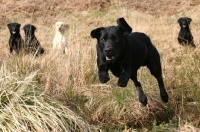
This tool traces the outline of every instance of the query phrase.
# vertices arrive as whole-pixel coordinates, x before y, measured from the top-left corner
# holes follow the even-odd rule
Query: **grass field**
[[[200,77],[200,17],[200,2],[194,0],[188,1],[184,0],[175,2],[170,0],[160,1],[155,0],[155,4],[149,0],[145,0],[141,2],[126,0],[101,0],[89,1],[76,0],[72,1],[56,0],[46,1],[38,0],[34,1],[28,0],[25,1],[19,0],[13,2],[4,0],[0,2],[1,11],[0,32],[0,131],[27,131],[46,132],[50,131],[55,132],[65,131],[74,132],[125,132],[145,131],[154,132],[173,132],[177,131],[184,132],[189,131],[193,132],[200,131],[200,85],[199,81]],[[90,31],[98,27],[116,25],[116,19],[120,17],[124,17],[134,31],[143,32],[149,35],[160,54],[163,71],[163,76],[167,92],[169,93],[169,102],[166,104],[160,100],[158,84],[145,66],[138,71],[138,77],[149,100],[149,104],[145,107],[140,104],[134,84],[130,81],[126,88],[117,87],[117,78],[111,75],[111,80],[105,84],[100,83],[97,76],[96,56],[96,52],[95,48],[96,40],[90,37]],[[9,53],[8,46],[9,32],[6,25],[11,22],[16,22],[21,23],[21,28],[27,23],[32,23],[37,27],[36,36],[46,51],[44,55],[36,58],[28,55],[24,56]],[[55,31],[53,24],[57,21],[65,21],[69,26],[69,30],[65,33],[68,40],[68,50],[66,55],[54,54],[52,51],[52,43]],[[196,48],[178,46],[177,37],[179,31],[178,18],[183,16],[192,17],[191,28]],[[24,38],[24,33],[21,29],[21,34]]]

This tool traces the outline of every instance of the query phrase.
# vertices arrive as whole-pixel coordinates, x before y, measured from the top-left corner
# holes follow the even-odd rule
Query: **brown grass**
[[[200,4],[200,1],[198,0],[178,0],[174,1],[170,0],[153,0],[155,1],[149,0],[140,1],[136,0],[122,0],[120,1],[123,6],[127,6],[133,8],[133,9],[141,11],[149,14],[158,16],[165,15],[169,15],[169,16],[182,12],[186,12],[191,9]]]

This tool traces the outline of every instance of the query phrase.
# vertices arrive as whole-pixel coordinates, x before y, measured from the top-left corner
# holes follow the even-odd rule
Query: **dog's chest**
[[[190,38],[191,37],[191,33],[190,30],[185,30],[181,29],[180,33],[179,31],[179,36],[185,38],[189,37]]]
[[[17,37],[9,39],[12,40],[10,42],[12,46],[13,44],[13,46],[21,44],[21,38],[20,37]]]
[[[119,77],[123,71],[124,70],[123,66],[117,63],[107,63],[108,68],[115,76]]]
[[[65,34],[62,34],[58,33],[60,34],[55,34],[55,36],[53,42],[53,48],[55,49],[58,48],[56,49],[61,49],[67,46],[67,41],[65,36],[63,35]]]
[[[54,40],[55,43],[59,44],[66,43],[66,37],[64,35],[58,34],[60,35],[55,35]]]

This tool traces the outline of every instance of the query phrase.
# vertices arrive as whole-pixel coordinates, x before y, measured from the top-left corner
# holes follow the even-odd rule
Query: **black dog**
[[[126,22],[124,18],[118,18],[117,21],[118,26],[101,27],[91,31],[91,37],[97,39],[97,43],[96,47],[97,51],[97,55],[98,75],[101,83],[105,83],[110,80],[108,70],[110,70],[115,76],[119,77],[117,84],[122,87],[126,87],[129,79],[133,81],[138,91],[139,100],[143,105],[147,105],[147,98],[143,91],[142,87],[140,83],[137,79],[137,70],[142,66],[147,66],[152,74],[157,80],[159,85],[160,91],[160,96],[164,102],[168,102],[168,95],[165,88],[163,81],[159,53],[153,45],[149,37],[143,33],[136,32],[131,34],[132,29]]]
[[[36,26],[35,28],[35,26],[30,24],[26,24],[23,28],[23,29],[25,33],[25,50],[26,54],[29,54],[30,53],[35,55],[36,56],[43,54],[45,50],[41,47],[40,43],[37,39],[35,35]]]
[[[181,28],[179,33],[178,40],[179,44],[184,45],[190,45],[194,47],[195,47],[194,40],[193,42],[193,37],[191,32],[189,26],[192,20],[191,18],[185,17],[181,17],[183,18],[179,18],[178,21],[179,24]]]
[[[8,25],[7,23],[8,30],[9,28],[10,36],[9,41],[10,53],[14,52],[12,51],[14,50],[17,54],[22,50],[24,42],[20,34],[20,28],[21,24],[17,23],[9,23]]]

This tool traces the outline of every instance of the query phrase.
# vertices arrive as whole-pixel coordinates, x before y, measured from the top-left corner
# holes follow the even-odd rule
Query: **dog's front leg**
[[[129,79],[131,75],[131,70],[130,66],[126,66],[125,68],[124,66],[121,74],[118,80],[118,81],[117,85],[121,87],[126,87]]]
[[[13,51],[13,48],[11,46],[10,48],[10,53],[14,52]]]
[[[109,69],[106,62],[105,56],[103,54],[101,49],[97,46],[97,59],[98,73],[99,79],[101,83],[105,83],[109,81],[110,79],[108,72]]]
[[[100,82],[103,83],[105,83],[109,81],[110,79],[108,72],[108,70],[107,66],[103,65],[99,66],[98,74]]]
[[[13,48],[11,39],[10,37],[9,42],[9,46],[10,50],[9,48],[10,52],[11,54],[13,51],[13,50],[12,46]]]

